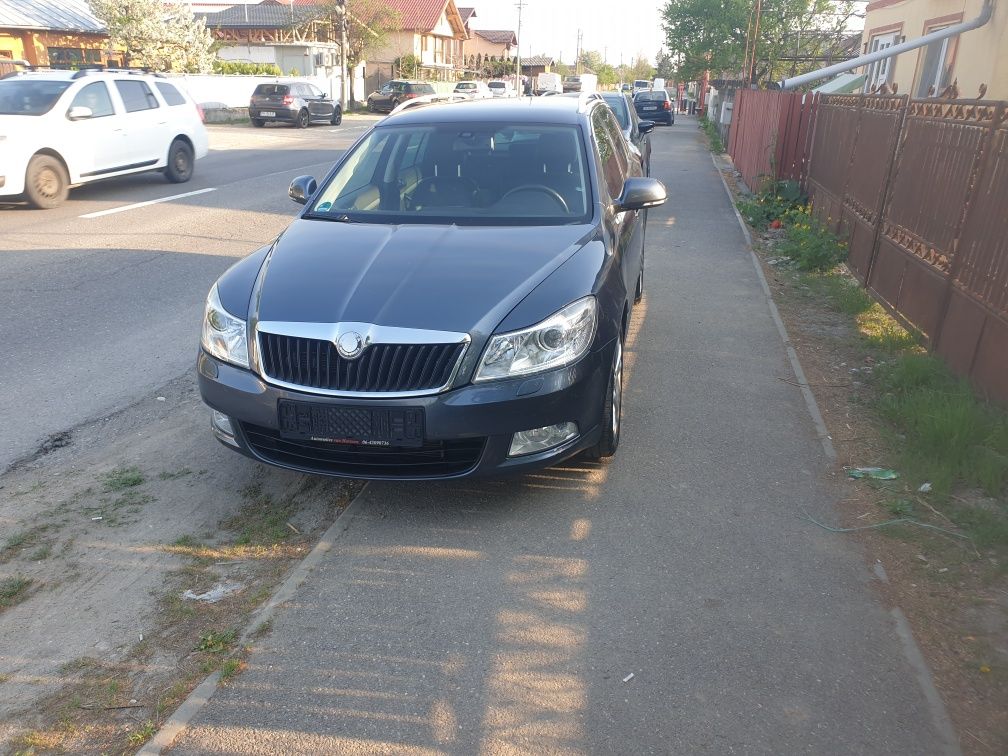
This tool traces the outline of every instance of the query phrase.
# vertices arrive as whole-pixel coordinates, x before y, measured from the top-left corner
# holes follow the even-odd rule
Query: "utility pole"
[[[340,86],[340,102],[342,111],[345,112],[348,104],[349,88],[348,76],[350,75],[347,57],[348,48],[347,31],[347,15],[346,0],[341,0],[340,5],[340,75],[341,79]]]
[[[582,33],[581,29],[577,29],[577,36],[576,53],[574,74],[581,74],[581,55]]]
[[[515,87],[518,96],[522,96],[524,91],[521,85],[521,27],[522,11],[525,4],[524,0],[520,0],[515,4],[518,9],[517,43],[516,60]]]

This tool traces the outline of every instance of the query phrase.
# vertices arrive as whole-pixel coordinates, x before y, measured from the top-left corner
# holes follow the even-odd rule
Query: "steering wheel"
[[[497,202],[501,202],[515,193],[533,191],[543,193],[547,195],[561,205],[565,213],[569,213],[570,211],[565,199],[555,190],[547,186],[539,184],[526,184],[514,188],[506,192]]]
[[[416,199],[419,192],[426,187],[434,185],[438,182],[461,184],[466,185],[466,191],[473,197],[479,189],[475,181],[467,177],[447,176],[432,176],[420,179],[409,194],[409,206],[412,208],[415,204]]]

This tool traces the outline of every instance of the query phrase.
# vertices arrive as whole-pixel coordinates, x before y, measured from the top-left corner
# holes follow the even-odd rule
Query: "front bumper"
[[[247,456],[262,462],[299,471],[343,477],[403,480],[501,475],[541,468],[564,460],[595,444],[600,436],[604,397],[615,347],[611,343],[595,349],[573,365],[533,376],[464,386],[437,395],[398,399],[366,400],[331,397],[274,387],[252,372],[217,360],[201,350],[197,362],[198,383],[205,404],[229,417],[235,435],[229,439],[216,430],[219,439]],[[287,399],[353,407],[423,407],[426,439],[433,457],[440,453],[459,460],[460,449],[467,449],[465,460],[452,466],[397,464],[405,456],[388,449],[389,466],[319,463],[313,456],[322,447],[343,452],[348,446],[313,444],[304,457],[304,450],[270,438],[278,429],[278,400]],[[539,453],[508,458],[509,447],[515,432],[566,422],[577,422],[579,435],[557,447]],[[366,455],[350,446],[348,454]]]

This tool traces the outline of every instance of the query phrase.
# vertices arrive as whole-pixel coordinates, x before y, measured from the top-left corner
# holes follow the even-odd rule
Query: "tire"
[[[169,149],[165,175],[168,180],[173,183],[184,183],[189,181],[193,175],[194,163],[194,155],[192,147],[186,141],[177,138],[172,143]]]
[[[607,384],[603,410],[602,434],[597,444],[586,450],[585,454],[586,458],[592,461],[598,461],[614,456],[619,445],[621,428],[623,383],[622,334],[616,339],[616,347],[614,353],[613,364]]]
[[[260,128],[264,126],[264,120],[259,118],[252,118],[251,121],[252,125],[257,128]]]
[[[343,114],[342,109],[339,105],[335,105],[333,114],[330,123],[335,126],[341,125]]]
[[[295,127],[303,129],[308,128],[310,124],[310,116],[307,109],[304,109],[299,112],[295,122]]]
[[[27,167],[25,180],[25,193],[32,206],[41,209],[52,209],[63,203],[67,198],[69,190],[69,178],[65,168],[60,160],[49,155],[35,155],[30,160]]]
[[[398,99],[392,99],[391,104],[389,112],[392,113],[390,112],[399,106],[400,102]]]
[[[375,107],[373,101],[369,98],[367,101],[367,110],[370,112],[375,112]]]

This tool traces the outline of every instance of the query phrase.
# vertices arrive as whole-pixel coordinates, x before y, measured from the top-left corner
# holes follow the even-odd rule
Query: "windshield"
[[[71,85],[71,81],[59,81],[11,79],[0,81],[0,114],[7,115],[22,115],[39,116],[49,112],[63,93]]]
[[[515,225],[549,225],[586,222],[590,216],[590,193],[581,134],[577,127],[532,124],[472,123],[441,124],[377,127],[360,142],[320,191],[305,217],[385,223],[435,223]]]
[[[470,82],[461,82],[456,85],[455,90],[475,89],[477,84]]]
[[[613,111],[621,128],[625,130],[629,127],[629,113],[625,97],[621,94],[604,94],[603,98],[607,104]]]

